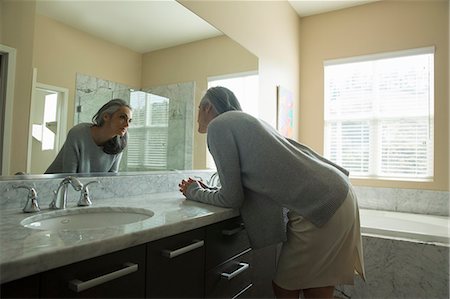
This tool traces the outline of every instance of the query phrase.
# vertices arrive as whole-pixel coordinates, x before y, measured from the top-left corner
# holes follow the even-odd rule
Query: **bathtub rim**
[[[449,229],[450,217],[434,215],[417,214],[393,211],[379,210],[360,208],[360,215],[361,233],[363,236],[374,237],[420,243],[437,245],[440,246],[450,247],[450,234]],[[407,217],[413,219],[419,217],[418,219],[424,219],[435,220],[446,224],[447,232],[446,234],[426,233],[408,230],[409,229],[378,227],[368,226],[364,218],[369,214],[370,216],[389,217],[394,218],[397,216],[401,218]]]

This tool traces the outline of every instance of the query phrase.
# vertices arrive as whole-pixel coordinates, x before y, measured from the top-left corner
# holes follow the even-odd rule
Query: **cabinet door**
[[[34,275],[20,279],[6,283],[1,285],[0,292],[0,298],[39,298],[39,274]]]
[[[252,279],[252,253],[251,249],[247,249],[246,251],[232,259],[208,271],[206,275],[206,298],[235,298],[242,297],[243,293],[247,297],[252,297],[253,288]]]
[[[240,217],[237,217],[227,220],[208,226],[206,230],[206,270],[212,269],[239,254],[250,247],[247,233]]]
[[[148,298],[204,298],[204,241],[205,233],[204,228],[202,228],[155,241],[147,244],[147,270],[146,289]]]
[[[41,278],[41,297],[46,298],[52,297],[65,298],[145,298],[145,245],[141,245],[66,266],[42,273]]]

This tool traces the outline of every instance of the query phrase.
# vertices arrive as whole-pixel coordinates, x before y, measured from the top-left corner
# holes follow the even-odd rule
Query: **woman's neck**
[[[102,146],[103,145],[114,136],[111,136],[111,134],[108,134],[107,129],[106,131],[104,127],[100,127],[95,125],[91,127],[91,133],[94,141],[98,146]]]

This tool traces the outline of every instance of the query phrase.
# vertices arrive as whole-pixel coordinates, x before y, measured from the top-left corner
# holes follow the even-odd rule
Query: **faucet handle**
[[[35,212],[39,212],[40,210],[38,198],[37,190],[33,187],[28,186],[24,185],[16,185],[18,186],[13,186],[14,189],[20,189],[18,188],[27,189],[28,191],[27,201],[23,209],[23,212],[28,213]]]
[[[77,204],[79,206],[88,206],[92,205],[92,203],[90,199],[90,195],[89,191],[88,186],[89,185],[93,183],[100,183],[100,181],[91,181],[83,185],[83,189],[82,187],[80,198]]]

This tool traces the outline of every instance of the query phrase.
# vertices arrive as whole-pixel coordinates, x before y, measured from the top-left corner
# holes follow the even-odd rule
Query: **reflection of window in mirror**
[[[130,104],[133,110],[133,118],[129,130],[129,136],[127,150],[127,170],[135,171],[148,170],[158,170],[167,169],[168,132],[169,126],[169,99],[164,97],[140,91],[132,91],[130,95]]]
[[[218,86],[222,86],[227,88],[231,90],[235,95],[239,101],[244,112],[245,112],[255,117],[259,118],[258,93],[259,88],[258,83],[258,73],[241,73],[239,74],[233,74],[224,76],[212,77],[208,77],[208,88]],[[216,169],[213,159],[208,150],[207,149],[206,166],[209,169]]]
[[[57,92],[51,92],[44,95],[44,99],[43,121],[37,124],[32,124],[32,136],[40,142],[41,148],[42,151],[47,150],[52,150],[56,147],[55,142],[56,138],[57,118]]]

